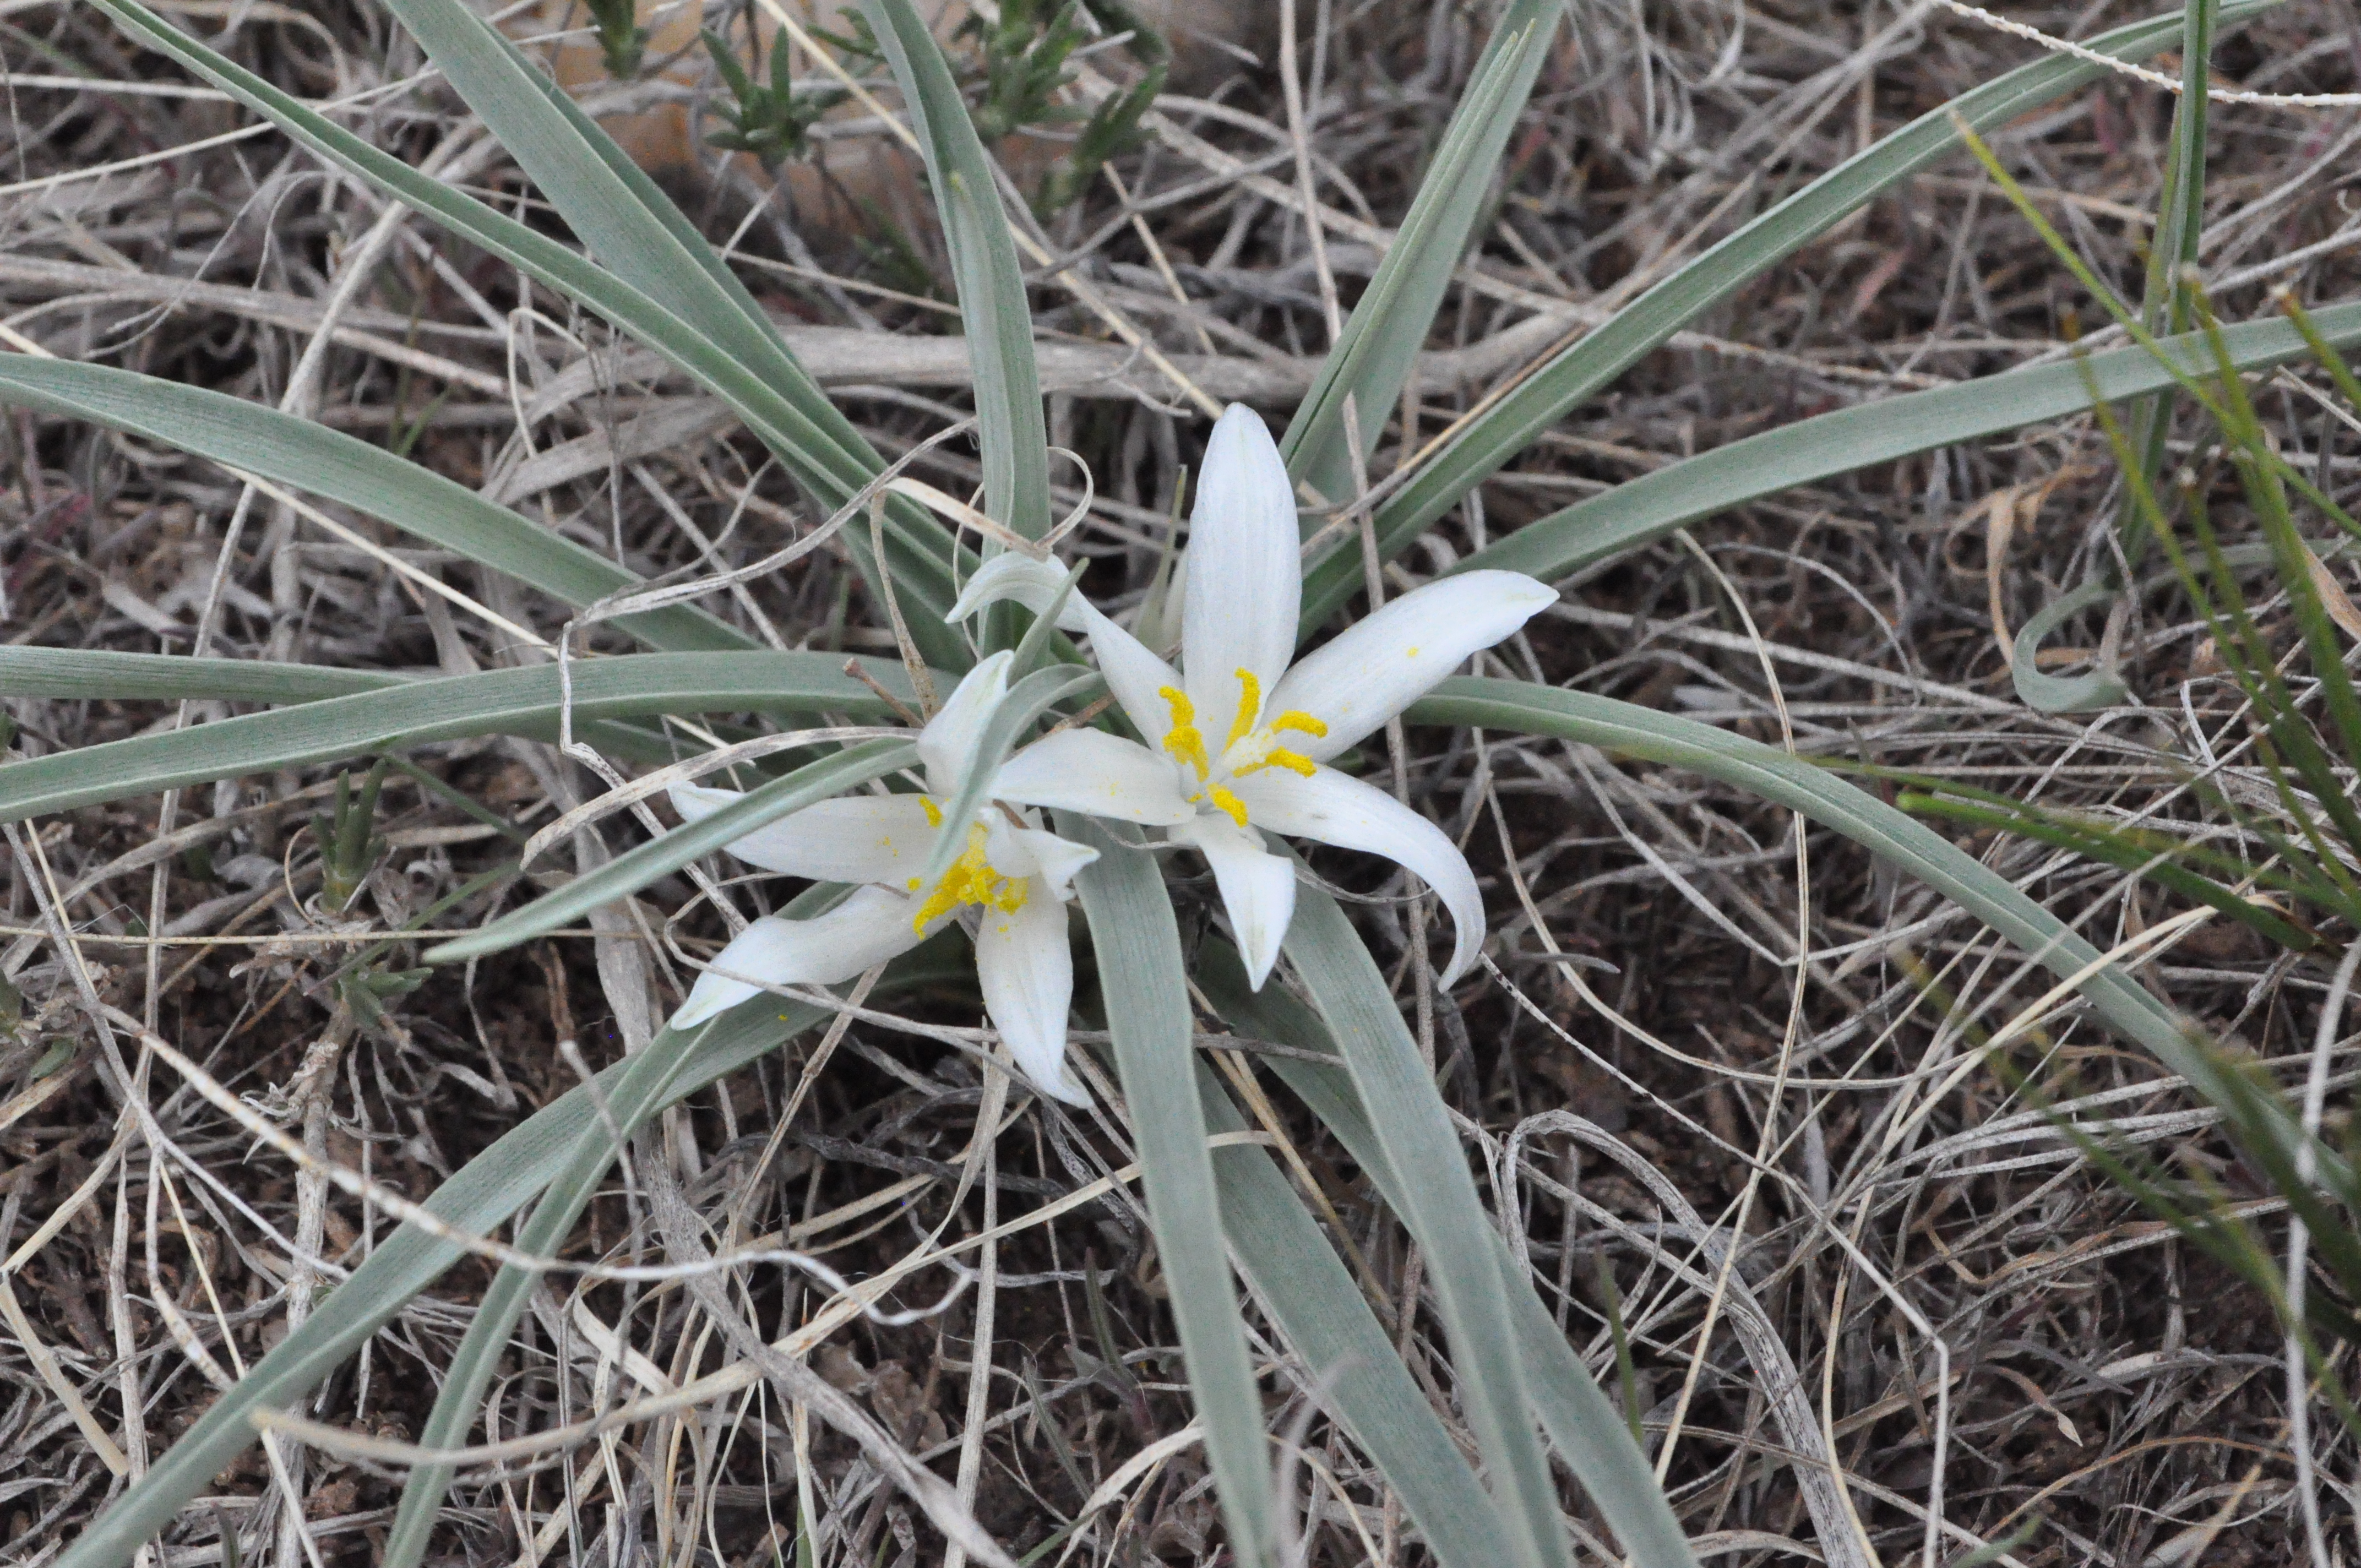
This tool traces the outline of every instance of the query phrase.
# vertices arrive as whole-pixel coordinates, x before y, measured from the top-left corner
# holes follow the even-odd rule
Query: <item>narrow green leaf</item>
[[[1011,231],[992,167],[942,49],[907,0],[862,0],[862,8],[900,87],[926,164],[950,255],[974,379],[987,516],[1027,538],[1038,538],[1049,529],[1051,518],[1047,439],[1030,315]]]
[[[1540,434],[1692,321],[1878,196],[1953,152],[1959,146],[1953,114],[1979,130],[1999,126],[2106,74],[2106,67],[2071,57],[2046,55],[1924,115],[1778,203],[1642,293],[1611,320],[1568,347],[1467,425],[1453,443],[1378,510],[1375,523],[1381,553],[1391,557],[1470,489],[1527,448]],[[1362,585],[1357,551],[1341,547],[1323,558],[1307,576],[1302,627],[1309,637]],[[2135,61],[2169,45],[2181,29],[2178,11],[2094,37],[2088,46],[2099,54]],[[2279,0],[2227,0],[2220,8],[2220,27],[2233,28],[2269,9]]]
[[[2202,229],[2210,68],[2219,8],[2218,0],[2185,0],[2181,42],[2183,91],[2176,100],[2158,211],[2146,269],[2143,315],[2150,331],[2159,334],[2186,332],[2193,323],[2191,293],[2180,276],[2181,268],[2197,263]],[[2169,389],[2135,401],[2126,422],[2144,472],[2152,487],[2162,473],[2175,399]],[[2126,558],[2136,570],[2146,554],[2145,521],[2135,498],[2126,493],[2118,526]]]
[[[1515,1564],[1571,1564],[1568,1542],[1528,1402],[1526,1368],[1517,1347],[1511,1296],[1462,1146],[1433,1081],[1422,1063],[1382,974],[1334,900],[1318,889],[1301,886],[1283,948],[1326,1024],[1379,1145],[1379,1157],[1397,1178],[1390,1198],[1428,1258],[1428,1270],[1446,1328],[1463,1409],[1478,1444]]]
[[[426,951],[423,959],[429,964],[454,962],[499,951],[555,929],[602,905],[622,897],[781,817],[915,763],[917,751],[911,742],[881,739],[864,742],[763,784],[709,816],[640,845],[472,935],[448,941]]]
[[[1118,1075],[1128,1105],[1150,1218],[1235,1559],[1249,1568],[1270,1563],[1277,1538],[1263,1409],[1228,1263],[1204,1108],[1194,1076],[1193,1022],[1177,925],[1156,858],[1087,817],[1059,813],[1060,835],[1100,850],[1100,858],[1075,878],[1102,977],[1122,977],[1108,986],[1108,1021]]]
[[[460,1246],[406,1223],[382,1238],[347,1278],[320,1299],[304,1323],[262,1357],[72,1542],[53,1568],[121,1568],[257,1438],[253,1413],[291,1408],[332,1375],[463,1255]],[[425,1202],[435,1218],[466,1234],[489,1234],[546,1187],[585,1130],[601,1125],[592,1091],[577,1085],[508,1133],[442,1184]],[[634,1077],[631,1059],[597,1075],[598,1092],[617,1117],[651,1114],[757,1059],[824,1016],[815,1008],[764,995],[722,1015],[699,1034],[664,1093],[645,1098],[645,1074]]]
[[[413,682],[0,765],[0,820],[10,820],[170,788],[431,741],[499,733],[544,736],[555,732],[562,706],[558,670],[545,665]],[[765,712],[832,712],[875,719],[889,714],[882,697],[841,672],[841,660],[827,653],[766,652],[632,655],[576,663],[571,669],[576,723],[660,714]],[[907,676],[896,663],[868,661],[873,679],[898,696],[908,690]]]
[[[1213,1152],[1224,1231],[1238,1265],[1320,1388],[1323,1400],[1342,1417],[1356,1443],[1377,1464],[1432,1551],[1447,1568],[1491,1568],[1509,1560],[1510,1547],[1490,1499],[1402,1363],[1367,1302],[1295,1190],[1268,1152],[1231,1146]],[[1246,1130],[1246,1123],[1209,1070],[1201,1065],[1196,1075],[1209,1128],[1215,1134]]]
[[[249,660],[11,645],[0,647],[0,696],[69,700],[214,700],[297,704],[380,690],[431,677],[380,671]]]
[[[596,1118],[577,1131],[544,1192],[514,1237],[517,1250],[538,1256],[557,1255],[619,1154],[616,1138],[630,1139],[659,1105],[677,1101],[676,1085],[686,1070],[702,1030],[681,1032],[666,1027],[625,1063],[607,1117]],[[428,1449],[462,1446],[481,1413],[484,1395],[508,1347],[511,1331],[544,1277],[538,1270],[503,1264],[476,1306],[468,1329],[454,1351],[418,1442]],[[384,1568],[413,1568],[422,1559],[456,1468],[448,1463],[423,1463],[410,1470],[380,1556]],[[782,998],[756,998],[775,1014],[782,1014]]]
[[[2162,341],[2167,364],[2137,346],[2091,356],[2078,364],[2043,366],[1836,411],[1725,445],[1658,469],[1545,517],[1459,562],[1452,570],[1506,567],[1551,580],[1665,536],[1677,528],[1738,505],[1876,464],[2088,411],[2094,398],[2116,400],[2174,384],[2174,374],[2208,375],[2213,369],[2212,349],[2202,333]],[[2221,336],[2236,366],[2249,371],[2308,356],[2302,334],[2281,318],[2223,328]],[[2361,302],[2315,312],[2312,327],[2334,345],[2361,342]]]
[[[1863,791],[1777,748],[1699,723],[1610,698],[1521,682],[1462,678],[1445,682],[1405,714],[1406,721],[1555,736],[1589,744],[1615,754],[1678,766],[1732,784],[1837,831],[1943,894],[2061,978],[2080,977],[2075,987],[2114,1030],[2142,1046],[2215,1103],[2225,1103],[2230,1093],[2218,1062],[2194,1036],[2194,1026],[2114,965],[2093,969],[2101,955],[2064,922],[1932,829]]]
[[[419,171],[346,131],[260,78],[181,33],[134,0],[93,0],[128,33],[230,93],[314,152],[387,192],[489,252],[588,307],[664,356],[719,398],[779,457],[796,479],[831,510],[844,505],[882,468],[865,444],[847,448],[840,430],[822,426],[759,368],[752,368],[667,303],[706,274],[702,264],[687,266],[677,278],[658,270],[644,289],[619,277],[554,240]],[[952,599],[951,541],[928,513],[896,498],[886,508],[888,558],[881,566],[860,531],[848,531],[847,544],[880,592],[879,571],[888,571],[911,609],[910,631],[928,661],[960,671],[970,662],[964,642],[940,620]],[[528,82],[526,93],[545,103],[545,89]]]
[[[0,402],[125,431],[352,507],[578,608],[644,583],[637,575],[447,478],[396,456],[382,447],[241,399],[109,367],[8,354],[0,357]],[[658,650],[681,652],[752,649],[752,640],[702,610],[676,606],[617,620],[616,623]]]
[[[1532,1288],[1500,1240],[1499,1250],[1530,1400],[1561,1454],[1639,1568],[1695,1568],[1695,1559],[1642,1448]],[[1323,1055],[1338,1054],[1334,1038],[1312,1009],[1275,985],[1250,992],[1233,950],[1208,942],[1194,975],[1225,1019],[1257,1036]],[[1300,1058],[1273,1057],[1268,1064],[1338,1137],[1397,1213],[1403,1212],[1402,1179],[1371,1125],[1345,1069]],[[1399,1489],[1402,1486],[1382,1451],[1372,1449]],[[1488,1561],[1505,1561],[1505,1552],[1497,1550]]]
[[[1527,101],[1565,6],[1565,0],[1514,0],[1477,65],[1405,219],[1279,443],[1291,474],[1334,502],[1351,499],[1354,482],[1343,419],[1347,395],[1355,400],[1365,453],[1385,425],[1480,216],[1491,209],[1491,183],[1505,145]]]

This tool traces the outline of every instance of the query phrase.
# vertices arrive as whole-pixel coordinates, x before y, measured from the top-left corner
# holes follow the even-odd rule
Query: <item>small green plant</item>
[[[648,30],[638,24],[635,0],[584,0],[590,14],[607,73],[618,82],[634,79],[642,66]]]
[[[375,817],[389,762],[381,758],[364,778],[357,794],[351,787],[349,774],[339,774],[332,814],[313,817],[313,828],[322,858],[322,905],[332,916],[345,915],[357,896],[385,849],[385,840],[374,835]]]
[[[1126,48],[1148,69],[1138,83],[1110,95],[1090,112],[1063,101],[1072,80],[1067,62],[1090,36],[1081,19],[1081,0],[1009,0],[994,17],[979,13],[962,24],[959,35],[975,41],[980,52],[980,100],[971,113],[979,137],[992,142],[1023,131],[1079,126],[1069,152],[1044,172],[1034,201],[1035,211],[1045,217],[1072,203],[1110,159],[1139,144],[1140,122],[1164,84],[1169,55],[1163,40],[1116,0],[1099,0],[1089,11],[1103,28],[1127,36]]]
[[[774,172],[784,163],[806,157],[810,150],[809,129],[847,96],[842,88],[797,89],[790,73],[790,52],[775,40],[771,48],[767,82],[758,82],[740,61],[732,46],[710,28],[700,31],[704,46],[731,94],[731,103],[718,108],[729,128],[708,134],[708,144],[729,151],[752,153]]]

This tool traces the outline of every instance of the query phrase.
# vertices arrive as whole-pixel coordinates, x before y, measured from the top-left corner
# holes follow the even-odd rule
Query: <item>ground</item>
[[[1919,1552],[1939,1438],[1946,1533],[1938,1562],[1987,1542],[2027,1565],[2296,1562],[2301,1535],[2282,1339],[2267,1302],[2082,1157],[1982,1052],[2049,988],[2023,955],[1858,846],[1733,787],[1579,746],[1412,728],[1410,798],[1461,840],[1485,883],[1490,962],[1439,1003],[1427,1044],[1504,1222],[1521,1237],[1545,1296],[1620,1407],[1638,1415],[1700,1556],[1753,1563],[1824,1552],[1799,1474],[1839,1474],[1879,1559]],[[519,840],[599,785],[550,746],[498,739],[419,745],[382,777],[382,848],[348,908],[323,897],[337,770],[306,767],[36,818],[13,830],[5,959],[19,1017],[0,1049],[0,1553],[48,1563],[120,1489],[91,1432],[142,1467],[186,1431],[230,1375],[287,1333],[318,1286],[291,1236],[349,1266],[394,1223],[257,1139],[137,1041],[143,1024],[316,1156],[422,1197],[520,1121],[623,1053],[689,973],[652,941],[650,980],[620,983],[587,928],[471,964],[417,972],[419,931],[469,927],[577,863],[562,846],[522,874]],[[380,201],[128,43],[97,9],[39,3],[0,12],[8,84],[0,300],[12,345],[126,367],[297,411],[412,457],[648,576],[762,559],[818,520],[759,446],[598,323],[414,217],[344,288]],[[2213,644],[2169,595],[2151,596],[2121,635],[2128,702],[2102,715],[2045,715],[2020,701],[2005,662],[2009,632],[2108,560],[2118,470],[2088,417],[1883,463],[1704,521],[1578,575],[1487,667],[1689,716],[1899,786],[1861,765],[1974,784],[2059,807],[2136,807],[2167,791],[2194,737],[2233,722]],[[2039,47],[1944,9],[1773,4],[1576,6],[1510,144],[1498,201],[1429,343],[1428,367],[1368,456],[1380,480],[1559,340],[1898,126],[2035,57]],[[1299,64],[1322,202],[1337,211],[1315,250],[1303,222],[1277,38],[1183,38],[1161,122],[1043,225],[1072,274],[1212,395],[1247,397],[1278,422],[1371,269],[1493,18],[1491,5],[1302,7]],[[565,625],[553,603],[336,509],[333,532],[156,442],[17,408],[0,433],[6,641],[16,644],[460,674],[536,658]],[[2062,356],[2103,318],[2022,216],[1962,153],[1803,247],[1570,414],[1404,557],[1393,592],[1483,544],[1671,461],[1843,407]],[[1110,1195],[996,1247],[990,1294],[895,1327],[857,1320],[813,1347],[810,1365],[949,1478],[983,1417],[973,1511],[1021,1557],[1133,1455],[1187,1425],[1177,1338],[1143,1219]],[[783,1235],[856,1277],[983,1223],[961,1177],[986,1094],[961,1032],[979,1021],[955,972],[863,1015],[809,1078],[820,1035],[696,1093],[640,1142],[569,1255],[624,1261],[667,1248],[639,1182],[667,1181],[709,1239]],[[921,192],[873,121],[823,121],[811,159],[774,172],[701,147],[716,80],[699,50],[617,88],[577,40],[575,90],[643,131],[651,165],[854,418],[893,456],[964,414],[950,272]],[[437,1562],[712,1560],[753,1568],[792,1550],[800,1486],[817,1506],[829,1562],[933,1561],[935,1530],[836,1432],[781,1410],[761,1383],[509,1472],[464,1474],[434,1542]],[[1096,501],[1071,544],[1101,603],[1148,591],[1209,423],[1045,272],[1033,295],[1054,442],[1088,469]],[[2278,283],[2317,306],[2355,295],[2349,106],[2219,104],[2211,124],[2201,268],[2224,316],[2267,314]],[[498,1441],[715,1372],[737,1358],[707,1307],[673,1287],[555,1283],[522,1322],[471,1441]],[[2114,285],[2137,294],[2163,173],[2172,100],[2148,82],[2107,76],[1993,137],[2036,203]],[[2269,1196],[2181,1082],[2070,1009],[2025,1022],[2001,1068],[2070,1067],[2072,1102],[2203,1171],[2234,1201]],[[1422,1266],[1345,1151],[1275,1078],[1254,1043],[1224,1060],[1260,1087],[1422,1388],[1458,1421]],[[2144,954],[2141,983],[2267,1059],[2311,1052],[2328,969],[2224,920]],[[408,76],[421,56],[382,8],[174,8],[183,24],[288,91],[317,100]],[[415,1439],[493,1265],[470,1259],[414,1302],[300,1409],[351,1431]],[[1308,1561],[1426,1560],[1355,1446],[1284,1366],[1265,1386],[1273,1431],[1294,1434]],[[712,595],[715,611],[779,645],[892,654],[884,609],[836,553]],[[2114,868],[1964,826],[1959,840],[2104,948],[2189,907]],[[1225,1550],[1199,1451],[1179,1446],[1096,1519],[1092,1560],[1213,1562]],[[2224,37],[2217,79],[2264,93],[2349,91],[2353,23],[2342,7],[2293,0]],[[1093,1182],[1130,1157],[1120,1121],[1027,1113],[994,1143],[1002,1219]],[[250,1448],[160,1538],[170,1568],[305,1550]],[[298,1476],[320,1561],[371,1562],[382,1547],[402,1470],[354,1446],[312,1450]],[[227,715],[234,705],[9,696],[18,757],[38,756]],[[1321,851],[1383,965],[1441,926],[1367,857]],[[346,122],[412,164],[452,155],[470,121],[431,81]],[[2353,438],[2296,387],[2266,380],[2256,395],[2276,435],[2334,494],[2354,482]],[[2354,1561],[2352,1445],[2326,1402],[2310,1406],[2334,1562]],[[826,1296],[793,1272],[741,1269],[730,1299],[766,1338],[786,1334]],[[686,876],[639,901],[645,931],[708,957],[723,934]],[[560,233],[495,148],[463,154],[455,179]],[[2012,11],[2053,36],[2134,19],[2119,7]],[[912,470],[964,495],[980,470],[956,440]],[[1181,876],[1184,938],[1217,926],[1210,879]],[[1062,145],[1015,137],[998,150],[1029,187]],[[972,1402],[978,1300],[991,1299],[990,1377]],[[122,1113],[121,1086],[142,1060],[154,1131]],[[2068,622],[2059,667],[2089,656],[2102,617]],[[1585,1562],[1604,1527],[1562,1474]],[[922,1273],[891,1299],[919,1307],[957,1281]],[[80,981],[128,1022],[102,1039]],[[1086,975],[1078,1025],[1103,1025],[1099,978]],[[626,816],[601,829],[618,850],[642,833]]]

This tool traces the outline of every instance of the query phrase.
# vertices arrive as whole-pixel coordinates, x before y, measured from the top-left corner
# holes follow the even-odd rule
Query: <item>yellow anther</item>
[[[1312,777],[1317,766],[1310,759],[1293,751],[1282,749],[1275,749],[1266,756],[1265,763],[1288,769],[1306,778]]]
[[[923,930],[930,922],[963,905],[989,904],[1011,914],[1023,907],[1027,896],[1025,880],[1007,878],[990,865],[985,851],[987,830],[979,822],[969,828],[967,847],[921,905],[914,918],[914,929]],[[920,883],[914,878],[909,885],[916,892]]]
[[[1238,709],[1224,744],[1224,749],[1235,745],[1254,729],[1260,707],[1261,695],[1258,679],[1249,669],[1241,667],[1235,671],[1243,690]]]
[[[920,795],[919,800],[930,827],[940,828],[944,819],[944,812],[930,797]]]
[[[1328,727],[1324,722],[1302,710],[1290,710],[1276,717],[1268,727],[1273,731],[1296,730],[1309,734],[1316,738],[1324,738],[1328,732]]]
[[[1244,828],[1248,825],[1247,808],[1240,798],[1226,788],[1216,786],[1210,791],[1211,801],[1232,818],[1238,827]]]
[[[1173,723],[1163,742],[1164,749],[1177,759],[1191,763],[1202,781],[1210,773],[1210,764],[1202,736],[1194,724],[1193,705],[1185,694],[1175,686],[1159,687],[1158,695],[1167,701]]]

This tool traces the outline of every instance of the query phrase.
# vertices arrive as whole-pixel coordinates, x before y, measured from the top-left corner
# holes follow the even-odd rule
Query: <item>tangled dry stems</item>
[[[2270,1206],[2212,1136],[2209,1114],[2069,1007],[2025,1016],[2048,981],[1932,894],[1784,814],[1674,772],[1482,734],[1411,734],[1411,797],[1468,846],[1496,920],[1485,978],[1434,1003],[1430,1042],[1519,1244],[1566,1330],[1614,1382],[1607,1273],[1637,1363],[1626,1389],[1701,1554],[1861,1561],[1860,1544],[1814,1538],[1830,1497],[1881,1561],[1916,1552],[1939,1455],[1947,1551],[2037,1530],[2004,1561],[2120,1564],[2286,1562],[2298,1534],[2278,1335],[2259,1306],[2082,1162],[1983,1066],[1990,1034],[2025,1061],[2071,1063],[2070,1105]],[[82,993],[155,1032],[288,1130],[314,1158],[422,1196],[528,1109],[616,1057],[686,978],[653,946],[653,996],[610,958],[629,917],[439,976],[365,1017],[331,976],[491,866],[589,783],[545,747],[476,740],[424,748],[389,779],[379,828],[390,847],[350,911],[324,911],[308,825],[324,773],[229,783],[157,807],[87,809],[38,827],[11,858],[5,969],[27,999],[0,1053],[0,1541],[12,1563],[42,1563],[387,1229],[313,1169],[259,1148],[217,1104],[143,1063],[137,1027],[101,1039]],[[810,1039],[678,1111],[637,1145],[568,1255],[678,1264],[697,1249],[790,1245],[874,1277],[940,1238],[999,1230],[969,1255],[923,1251],[892,1309],[969,1286],[946,1310],[894,1325],[824,1299],[792,1272],[744,1266],[696,1289],[555,1276],[517,1336],[438,1549],[452,1561],[771,1563],[807,1503],[824,1562],[930,1559],[940,1549],[877,1469],[771,1397],[747,1339],[788,1340],[1022,1552],[1089,1504],[1093,1561],[1212,1560],[1219,1541],[1118,1117],[1009,1116],[968,1053],[974,1021],[948,992],[861,1011],[823,1052]],[[16,73],[69,60],[111,85],[11,85],[0,281],[8,326],[57,354],[107,360],[280,404],[405,450],[653,576],[758,560],[817,521],[709,403],[596,323],[405,220],[216,100],[148,82],[93,13],[12,7],[0,47]],[[2089,722],[2031,714],[2014,699],[1994,636],[2080,580],[2107,546],[2109,472],[2085,421],[1784,494],[1594,573],[1497,658],[1503,671],[1639,700],[1808,753],[1887,764],[2113,816],[2181,812],[2174,759],[2223,758],[2223,779],[2263,795],[2202,633],[2169,617],[2134,624],[2127,669],[2145,704]],[[1351,5],[1306,10],[1308,156],[1326,218],[1316,255],[1302,218],[1289,116],[1275,77],[1213,50],[1144,150],[1044,236],[1066,269],[1036,291],[1054,439],[1090,465],[1097,498],[1073,544],[1101,598],[1142,590],[1154,572],[1202,395],[1286,407],[1349,301],[1481,43],[1455,9]],[[1507,193],[1396,422],[1369,458],[1381,477],[1501,377],[1692,253],[1701,240],[1903,120],[2024,58],[2020,46],[1924,9],[1581,8],[1511,145]],[[6,526],[10,636],[56,645],[460,671],[536,657],[561,622],[509,584],[339,518],[339,539],[204,465],[84,427],[10,415]],[[2034,238],[1965,167],[1921,177],[1776,270],[1564,423],[1393,573],[1398,587],[1566,501],[1670,459],[1861,398],[2002,370],[2060,353],[2060,317],[2081,308]],[[488,1265],[463,1262],[297,1413],[343,1435],[236,1464],[158,1545],[165,1565],[365,1560]],[[837,199],[798,234],[745,168],[705,162],[668,177],[741,259],[794,343],[882,449],[897,455],[961,416],[963,360],[940,302],[884,283],[870,218]],[[2218,923],[2160,927],[2176,912],[2119,872],[2015,840],[1983,842],[1986,858],[2178,1003],[2290,1071],[2306,1056],[2325,977]],[[2241,108],[2216,115],[2203,264],[2229,315],[2255,314],[2267,283],[2327,301],[2356,291],[2340,167],[2360,132],[2343,116]],[[2160,93],[2112,81],[2010,129],[2003,149],[2070,237],[2128,284],[2153,211],[2166,115]],[[1419,1300],[1421,1269],[1365,1181],[1230,1040],[1213,1040],[1448,1421],[1450,1365]],[[1421,1557],[1381,1480],[1321,1410],[1315,1377],[1267,1337],[1271,1431],[1288,1443],[1301,1552],[1314,1563]],[[223,47],[313,98],[403,80],[419,58],[379,10],[255,6]],[[885,622],[832,553],[715,600],[781,646],[886,650]],[[531,213],[530,193],[446,93],[413,87],[357,106],[348,122]],[[2351,86],[2346,19],[2299,0],[2224,46],[2221,65],[2248,89]],[[11,701],[20,755],[85,744],[227,711]],[[2281,436],[2339,495],[2354,477],[2350,439],[2284,384],[2265,392]],[[1380,957],[1407,971],[1416,908],[1334,855],[1321,874],[1367,896],[1357,906]],[[2351,1443],[2321,1410],[2311,1422],[2332,1535],[2350,1541]],[[915,471],[962,492],[976,466],[955,444],[923,454]],[[433,916],[459,927],[529,891],[508,883]],[[685,883],[642,901],[651,925],[688,894]]]

